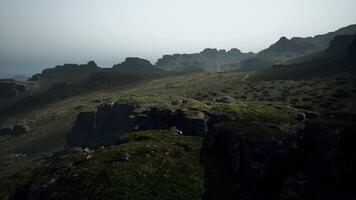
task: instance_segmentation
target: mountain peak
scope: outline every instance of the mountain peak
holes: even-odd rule
[[[289,39],[287,37],[283,36],[278,40],[281,41],[289,41]]]

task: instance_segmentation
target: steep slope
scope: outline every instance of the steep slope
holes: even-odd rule
[[[16,93],[11,84],[0,84],[0,86],[4,86],[6,90],[1,92],[5,94],[0,94],[0,112],[7,113],[22,109],[25,107],[31,107],[44,104],[66,98],[77,95],[81,95],[89,92],[103,89],[107,89],[115,87],[122,87],[161,77],[169,76],[174,73],[164,71],[153,66],[149,61],[139,58],[126,58],[126,60],[120,64],[114,65],[113,68],[101,68],[96,65],[94,61],[91,61],[86,64],[70,64],[60,65],[53,68],[46,69],[30,78],[26,83],[36,85],[35,89],[20,95],[10,96],[9,92]]]
[[[260,52],[254,57],[250,59],[241,62],[241,70],[246,70],[244,71],[253,70],[267,68],[273,65],[278,64],[283,64],[298,57],[309,55],[325,50],[329,45],[330,41],[334,39],[336,36],[343,35],[351,35],[356,33],[356,25],[351,25],[340,29],[336,31],[321,35],[306,38],[296,37],[289,39],[285,37],[280,38],[276,43],[272,45],[268,48]],[[288,64],[300,62],[296,60]],[[313,59],[312,55],[309,59]],[[303,61],[306,59],[302,59]]]
[[[215,72],[219,70],[224,70],[224,67],[232,63],[238,63],[243,60],[253,57],[255,53],[244,53],[237,49],[232,49],[229,51],[213,49],[208,48],[199,53],[191,54],[183,54],[165,55],[156,62],[156,67],[166,70],[171,71],[188,72],[211,71]]]
[[[349,76],[355,76],[356,66],[355,59],[356,55],[354,50],[356,42],[356,34],[354,35],[344,35],[335,37],[330,43],[330,46],[324,51],[314,55],[313,59],[310,60],[303,63],[288,65],[277,65],[272,67],[272,68],[259,71],[249,78],[249,80],[273,80],[294,79],[298,79],[328,76],[332,76],[343,73],[348,73]]]

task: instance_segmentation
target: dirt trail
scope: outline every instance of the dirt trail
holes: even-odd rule
[[[249,77],[250,76],[254,74],[256,72],[254,71],[252,72],[250,72],[244,76],[241,80],[241,82],[245,82]]]

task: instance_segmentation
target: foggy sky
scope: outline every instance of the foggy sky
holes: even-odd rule
[[[65,63],[85,63],[90,60],[95,60],[101,67],[109,67],[124,60],[125,57],[134,56],[145,58],[154,63],[158,58],[165,54],[198,52],[207,47],[222,49],[237,48],[245,52],[251,51],[258,52],[276,41],[282,36],[290,37],[297,36],[311,36],[332,31],[345,26],[356,23],[356,0],[228,0],[0,0],[0,74],[28,74],[38,72],[42,69]]]

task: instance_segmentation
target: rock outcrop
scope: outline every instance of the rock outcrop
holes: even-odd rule
[[[29,80],[32,81],[37,81],[49,83],[53,84],[55,83],[59,83],[76,82],[87,78],[91,75],[95,73],[100,72],[102,71],[100,67],[98,67],[96,63],[94,61],[90,61],[86,64],[70,64],[58,65],[53,68],[48,68],[43,70],[41,73],[33,75]]]
[[[30,90],[35,87],[35,84],[30,82],[23,81],[7,80],[0,80],[0,98],[5,98],[14,97],[18,96],[23,95]]]
[[[215,130],[210,129],[209,134],[204,143],[205,145],[204,149],[214,154],[224,163],[229,165],[232,173],[235,176],[236,182],[242,188],[240,192],[254,199],[276,199],[292,195],[298,197],[298,199],[348,199],[356,195],[350,183],[356,178],[355,167],[356,160],[354,156],[356,149],[353,144],[356,140],[355,136],[352,132],[355,127],[354,123],[345,124],[344,122],[340,124],[337,120],[323,119],[318,119],[307,120],[303,129],[299,130],[297,134],[292,134],[279,137],[252,137],[248,134],[245,134],[243,129],[235,128],[215,128]],[[252,192],[245,188],[254,188]],[[258,128],[253,131],[259,132]]]
[[[4,128],[0,128],[0,136],[10,135],[11,136],[19,136],[27,133],[31,130],[29,126],[25,124],[16,124],[11,128],[7,128],[9,127]]]
[[[255,54],[250,52],[248,53],[244,53],[239,50],[235,48],[228,51],[224,50],[219,50],[211,48],[208,48],[203,50],[203,51],[199,53],[189,54],[183,54],[165,55],[156,62],[156,67],[169,71],[189,72],[193,72],[210,71],[215,72],[220,64],[224,69],[224,65],[235,63],[239,63],[240,61],[248,59],[254,56]]]
[[[113,145],[121,135],[140,130],[167,129],[175,126],[179,130],[185,135],[204,136],[207,131],[207,121],[208,119],[204,113],[184,110],[175,110],[163,109],[155,107],[147,108],[141,108],[133,104],[116,102],[111,104],[103,104],[98,107],[96,111],[79,113],[72,129],[67,138],[67,146],[72,147],[77,146],[94,148],[102,146]]]
[[[139,74],[154,73],[161,72],[161,70],[153,66],[150,62],[150,61],[136,57],[129,57],[125,59],[125,61],[119,64],[113,66],[113,70],[116,72],[124,73],[129,74]]]

